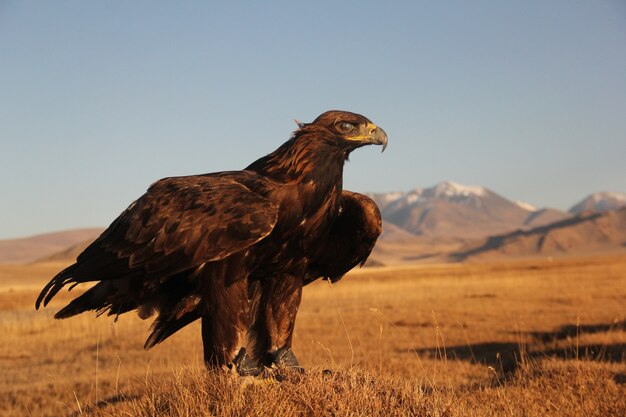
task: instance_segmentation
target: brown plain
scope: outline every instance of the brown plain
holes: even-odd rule
[[[62,321],[52,319],[53,313],[71,298],[63,292],[43,311],[34,312],[33,303],[40,288],[63,264],[0,265],[0,416],[29,416],[90,415],[103,416],[161,416],[320,415],[335,416],[378,415],[479,416],[626,416],[626,255],[550,259],[438,265],[434,264],[373,268],[354,271],[337,284],[317,282],[305,288],[294,337],[294,349],[307,370],[306,374],[286,373],[283,382],[234,377],[225,372],[206,372],[203,367],[199,323],[192,324],[149,352],[142,349],[150,324],[129,313],[117,319],[86,314]]]

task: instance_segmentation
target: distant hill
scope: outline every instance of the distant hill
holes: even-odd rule
[[[413,244],[421,241],[419,237],[397,226],[392,223],[387,222],[383,222],[383,229],[381,234],[380,239],[386,242],[390,243]]]
[[[36,260],[36,262],[62,262],[73,263],[81,252],[95,240],[92,238],[89,239],[70,246],[54,253],[43,257]]]
[[[0,263],[29,263],[51,255],[64,250],[73,245],[90,240],[93,240],[104,230],[101,228],[85,228],[49,233],[22,238],[0,240]]]
[[[507,256],[522,257],[542,255],[548,256],[584,254],[597,252],[618,251],[626,251],[626,207],[616,211],[598,212],[585,212],[576,216],[547,225],[528,230],[521,230],[488,238],[479,244],[453,254],[452,258],[456,260],[463,260]]]
[[[369,259],[373,261],[372,263],[368,262],[367,266],[379,264],[380,265],[386,265],[421,262],[444,262],[448,261],[448,254],[453,251],[457,250],[467,244],[467,240],[450,238],[437,238],[421,236],[417,236],[389,222],[383,221],[383,231]]]
[[[550,208],[543,208],[531,212],[525,220],[523,224],[524,228],[533,228],[550,224],[571,217],[571,214],[556,209]]]

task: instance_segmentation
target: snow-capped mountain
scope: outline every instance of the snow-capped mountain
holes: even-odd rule
[[[444,181],[432,187],[426,188],[417,188],[404,193],[374,194],[370,195],[378,203],[385,221],[417,235],[426,237],[472,239],[529,227],[535,227],[549,221],[565,218],[568,214],[552,210],[550,216],[538,215],[541,210],[527,203],[511,201],[484,187],[464,185],[450,181]]]
[[[474,186],[467,186],[449,181],[444,181],[432,187],[423,189],[417,188],[402,194],[394,193],[388,200],[383,209],[389,212],[402,210],[407,207],[412,207],[418,205],[422,205],[433,200],[437,200],[453,202],[458,204],[471,206],[480,207],[482,198],[486,196],[488,192],[484,187]]]
[[[463,185],[449,181],[445,181],[429,188],[418,188],[407,192],[399,196],[395,193],[386,200],[376,195],[378,201],[387,201],[381,207],[384,220],[417,235],[446,238],[450,237],[461,238],[472,238],[481,237],[511,229],[513,224],[521,224],[528,215],[528,211],[483,187]]]
[[[413,189],[407,192],[400,192],[369,194],[379,206],[385,223],[391,224],[420,237],[427,238],[463,240],[481,238],[520,230],[528,230],[565,220],[586,211],[599,212],[618,209],[626,206],[626,193],[608,192],[601,192],[590,195],[566,212],[552,208],[540,208],[520,200],[512,201],[482,186],[463,185],[452,181],[445,181],[431,187]]]
[[[370,193],[368,194],[376,203],[381,211],[385,209],[389,204],[397,200],[402,197],[406,193],[402,192],[390,192],[388,193]]]
[[[613,192],[599,192],[590,195],[569,209],[569,212],[573,214],[578,214],[584,211],[591,211],[602,212],[610,210],[615,210],[620,208],[626,206],[626,194]]]
[[[424,194],[442,198],[454,198],[474,196],[486,196],[487,191],[484,187],[478,186],[471,186],[459,184],[451,181],[445,181],[425,190]]]

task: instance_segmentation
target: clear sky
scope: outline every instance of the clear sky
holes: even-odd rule
[[[345,187],[357,191],[394,191],[429,186],[444,180],[487,187],[507,197],[538,205],[566,209],[593,191],[626,192],[626,0],[479,1],[202,1],[0,1],[0,239],[70,228],[107,225],[156,178],[242,168],[280,145],[294,129],[293,117],[308,122],[327,109],[343,109],[362,113],[387,130],[390,145],[383,155],[377,146],[354,151],[345,172]]]

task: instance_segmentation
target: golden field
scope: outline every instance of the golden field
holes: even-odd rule
[[[60,294],[46,310],[34,311],[34,301],[40,288],[63,264],[0,265],[0,415],[23,416],[95,415],[99,416],[308,415],[349,416],[384,415],[465,416],[626,416],[626,255],[600,257],[372,268],[354,271],[338,283],[316,282],[305,289],[294,338],[294,349],[307,373],[286,373],[283,382],[235,377],[224,372],[206,372],[203,367],[199,323],[194,323],[149,352],[142,349],[150,324],[129,313],[117,319],[86,314],[62,321],[51,319],[54,312],[71,298],[67,293]]]

